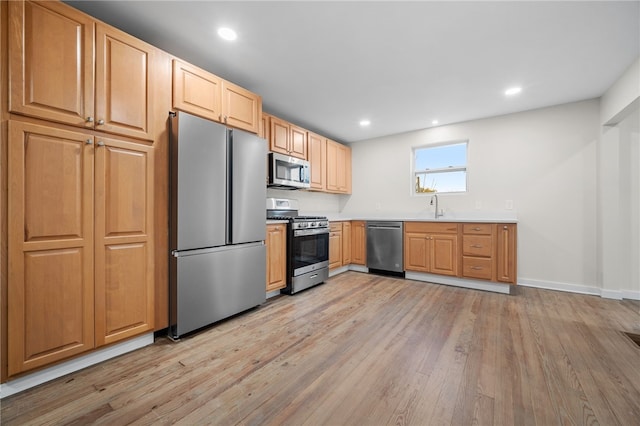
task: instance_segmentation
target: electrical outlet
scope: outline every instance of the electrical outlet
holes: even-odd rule
[[[510,210],[514,209],[513,208],[513,200],[506,200],[505,203],[505,209]]]
[[[375,210],[380,210],[381,208],[381,203],[379,202],[377,202],[375,208],[377,209]]]
[[[481,201],[476,201],[475,204],[475,209],[480,210],[482,208],[482,204]]]

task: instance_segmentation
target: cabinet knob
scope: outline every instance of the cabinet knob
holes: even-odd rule
[[[92,145],[93,143],[94,142],[90,139],[87,139],[86,142],[87,145]]]
[[[474,227],[473,230],[475,231],[479,231],[482,229],[478,227]]]
[[[99,119],[97,122],[98,125],[102,125],[104,124],[104,120],[103,119]]]
[[[225,116],[224,117],[224,122],[227,123],[227,118],[229,117]]]
[[[94,118],[90,116],[86,118],[86,121],[89,122],[89,123],[94,121]]]
[[[106,144],[102,141],[98,141],[97,144],[99,146],[103,146]]]
[[[506,230],[509,228],[507,226],[503,226],[503,229]]]

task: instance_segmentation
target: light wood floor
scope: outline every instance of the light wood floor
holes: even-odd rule
[[[518,287],[516,294],[510,296],[350,272],[331,278],[327,283],[297,295],[276,297],[260,307],[174,344],[163,337],[151,346],[2,400],[1,424],[160,424],[335,425],[472,425],[545,425],[566,424],[637,425],[640,421],[640,348],[620,331],[640,333],[640,303],[608,300],[595,297]]]

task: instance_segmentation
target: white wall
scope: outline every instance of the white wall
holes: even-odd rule
[[[274,198],[279,198],[296,199],[299,203],[300,214],[311,215],[315,214],[328,216],[337,214],[339,211],[340,195],[308,191],[304,190],[282,190],[267,188],[267,197]]]
[[[602,132],[598,149],[598,205],[597,232],[599,268],[598,272],[603,297],[640,299],[640,120],[640,58],[611,86],[602,98],[600,120]]]
[[[484,216],[497,218],[518,214],[518,283],[584,292],[598,293],[596,235],[596,160],[599,135],[599,100],[592,100],[390,136],[351,144],[353,169],[353,195],[341,201],[341,213],[347,216],[411,216],[432,214],[428,204],[429,196],[410,196],[412,181],[410,174],[411,147],[453,140],[468,140],[468,192],[464,194],[440,194],[440,203],[448,217]],[[507,199],[513,202],[514,210],[505,210]]]
[[[631,109],[637,110],[638,99],[640,99],[640,56],[619,78],[607,91],[602,97],[601,102],[601,107],[600,122],[604,125],[614,125],[619,122],[631,113]]]

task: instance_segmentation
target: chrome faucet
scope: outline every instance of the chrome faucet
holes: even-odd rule
[[[437,219],[439,218],[437,217],[443,216],[443,212],[442,214],[439,210],[438,198],[437,194],[433,194],[430,201],[430,205],[434,205],[434,198],[435,200],[435,213],[434,218]]]

